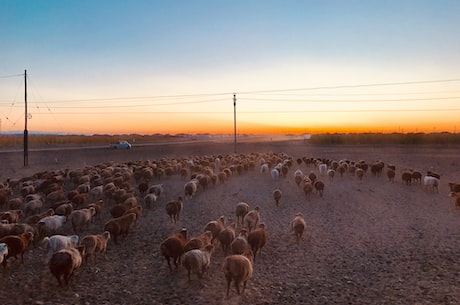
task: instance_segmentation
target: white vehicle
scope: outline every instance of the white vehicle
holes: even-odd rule
[[[131,149],[132,145],[127,141],[123,140],[119,140],[118,142],[110,144],[109,148],[114,149]]]

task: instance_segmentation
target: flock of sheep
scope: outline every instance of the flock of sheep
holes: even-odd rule
[[[165,213],[174,227],[180,219],[185,200],[191,201],[209,188],[216,187],[249,171],[257,171],[262,175],[269,175],[273,180],[284,179],[293,179],[298,187],[302,189],[306,199],[316,195],[323,196],[326,180],[333,181],[337,175],[352,175],[362,180],[365,174],[386,176],[389,182],[394,182],[396,175],[396,167],[379,161],[369,164],[363,161],[333,160],[318,158],[295,158],[283,153],[253,153],[244,155],[240,154],[190,157],[120,163],[109,162],[80,169],[41,172],[29,177],[10,179],[0,184],[0,262],[6,268],[18,268],[17,264],[9,258],[19,256],[24,264],[24,254],[32,244],[44,249],[46,266],[61,286],[68,286],[70,278],[86,259],[96,262],[98,255],[104,255],[111,239],[114,247],[127,237],[141,219],[143,211],[154,208],[160,199],[164,202]],[[256,257],[269,240],[266,224],[262,221],[260,207],[250,208],[248,203],[240,202],[235,205],[235,222],[226,223],[225,215],[210,221],[204,226],[202,234],[190,237],[187,228],[181,228],[159,243],[160,251],[172,273],[171,261],[177,269],[181,265],[187,272],[188,280],[194,273],[201,279],[209,267],[214,251],[222,251],[224,257],[221,268],[226,280],[228,297],[232,281],[238,294],[242,293],[253,274]],[[415,170],[403,170],[401,174],[401,182],[408,184],[423,184],[430,192],[438,192],[440,175],[428,171],[425,176]],[[184,188],[171,193],[182,193],[175,198],[165,198],[163,184],[157,183],[175,175],[180,176],[184,183]],[[296,242],[300,243],[307,226],[302,214],[297,212],[289,225]],[[455,205],[460,208],[460,184],[451,182],[449,186]],[[277,207],[282,199],[283,190],[275,187],[271,195]],[[89,235],[89,224],[99,224],[100,232]],[[301,172],[300,164],[311,169],[308,173]]]

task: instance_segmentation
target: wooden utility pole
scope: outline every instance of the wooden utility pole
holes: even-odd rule
[[[27,71],[26,69],[24,74],[25,88],[25,119],[24,138],[24,167],[27,167],[28,165],[28,134],[27,123],[28,117],[27,98]]]
[[[234,112],[234,153],[238,152],[237,151],[236,146],[237,141],[236,143],[236,94],[233,95]]]

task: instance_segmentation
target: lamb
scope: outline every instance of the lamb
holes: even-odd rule
[[[198,236],[192,238],[185,244],[184,248],[184,252],[187,252],[191,250],[204,248],[205,247],[210,244],[213,237],[213,233],[210,231],[205,231],[205,232]]]
[[[249,232],[256,227],[260,220],[260,208],[257,206],[252,210],[247,213],[244,218],[243,221],[244,226],[248,229],[248,233]]]
[[[221,230],[218,236],[218,239],[221,245],[224,255],[227,255],[228,249],[230,248],[231,244],[235,238],[235,235],[236,223],[233,223]]]
[[[215,242],[214,241],[218,236],[220,232],[224,227],[225,223],[225,218],[224,216],[220,216],[217,220],[215,220],[208,222],[205,226],[203,230],[205,232],[207,231],[211,231],[212,235],[212,239],[211,242]]]
[[[170,201],[166,204],[165,208],[168,215],[170,217],[171,223],[175,223],[179,220],[179,216],[181,211],[183,207],[182,197],[180,196],[175,200]]]
[[[91,208],[86,208],[72,211],[68,218],[72,225],[73,230],[75,234],[76,234],[78,230],[85,226],[87,230],[88,228],[93,216],[97,213],[94,207],[89,207]]]
[[[241,218],[241,224],[243,224],[243,222],[244,218],[249,211],[249,204],[245,202],[239,202],[236,207],[236,211],[235,211],[237,219],[237,223],[239,224]]]
[[[226,296],[229,297],[229,291],[231,282],[233,279],[238,295],[240,295],[240,283],[243,282],[243,293],[246,287],[248,281],[252,277],[253,271],[253,264],[252,259],[253,255],[249,252],[244,255],[238,254],[228,256],[224,258],[222,265],[222,269],[226,279],[227,283],[227,289]]]
[[[68,287],[70,279],[76,270],[80,267],[82,262],[82,258],[85,254],[85,250],[84,246],[79,246],[76,248],[70,248],[62,249],[54,253],[51,258],[49,262],[49,268],[52,275],[56,277],[58,283],[62,288],[62,278],[66,287]]]
[[[232,255],[233,254],[242,254],[250,249],[250,247],[248,241],[248,231],[244,228],[243,227],[237,237],[233,240],[230,246]]]
[[[275,201],[277,206],[279,206],[279,202],[281,198],[282,194],[281,190],[279,189],[275,189],[272,193],[272,195]]]
[[[438,192],[439,179],[433,176],[428,176],[428,175],[424,177],[424,184],[425,188],[427,188],[433,192],[439,193]]]
[[[6,267],[8,258],[14,256],[16,259],[18,254],[21,254],[21,263],[24,263],[24,253],[27,249],[29,244],[33,241],[35,235],[31,232],[26,232],[18,235],[9,235],[5,236],[0,239],[0,243],[5,243],[8,247],[8,253],[3,260],[3,265],[5,269]]]
[[[88,257],[91,256],[93,257],[93,261],[95,261],[97,252],[98,253],[105,253],[107,246],[109,240],[111,236],[109,231],[105,231],[101,234],[95,234],[87,235],[80,241],[80,245],[84,245],[86,254],[85,256],[85,260],[88,260]]]
[[[187,269],[188,275],[188,280],[191,281],[191,271],[197,274],[199,278],[202,278],[204,274],[210,265],[210,260],[214,247],[209,243],[203,250],[199,249],[194,249],[184,253],[182,260],[182,265]]]
[[[248,234],[247,240],[251,248],[252,252],[254,256],[254,263],[255,261],[257,252],[262,250],[266,243],[267,238],[265,224],[263,223],[259,223],[256,229],[252,231]]]
[[[68,248],[71,247],[76,247],[78,244],[79,240],[79,236],[77,235],[63,236],[65,235],[53,235],[49,237],[45,237],[42,242],[45,248],[45,253],[46,251],[45,258],[45,263],[48,263],[53,253],[62,249]]]
[[[106,222],[104,226],[104,231],[108,231],[116,244],[118,244],[118,236],[124,237],[125,239],[128,234],[131,228],[136,220],[136,214],[135,213],[131,213],[112,219]]]
[[[3,263],[3,262],[5,258],[8,254],[8,247],[6,243],[0,243],[0,264]]]
[[[168,264],[170,272],[172,272],[172,268],[170,262],[171,257],[177,269],[177,267],[180,262],[181,257],[184,252],[184,249],[187,238],[187,229],[183,228],[178,232],[162,241],[160,245],[160,249],[161,253],[165,258]]]
[[[51,216],[47,216],[41,219],[38,223],[38,231],[40,236],[44,236],[46,234],[56,233],[58,229],[60,229],[66,221],[66,216],[57,215],[53,215]]]
[[[296,238],[296,242],[299,243],[299,242],[302,237],[303,233],[306,228],[306,223],[303,217],[302,213],[298,212],[294,218],[291,222],[291,231],[294,232]]]

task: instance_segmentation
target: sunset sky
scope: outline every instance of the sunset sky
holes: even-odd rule
[[[280,1],[220,0],[196,1],[116,1],[90,0],[68,1],[54,0],[40,1],[0,0],[0,132],[24,130],[24,69],[28,72],[28,131],[83,133],[172,133],[215,133],[232,134],[234,118],[233,94],[236,93],[237,132],[257,134],[335,132],[457,132],[460,113],[460,1],[403,0],[393,1]]]

